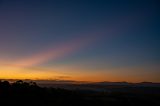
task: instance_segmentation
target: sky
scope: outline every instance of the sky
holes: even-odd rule
[[[98,82],[99,81],[114,81],[118,82],[122,81],[133,82],[141,82],[145,81],[156,82],[160,82],[160,29],[159,0],[0,0],[0,79],[35,79],[52,80],[56,79],[63,80],[88,81]]]

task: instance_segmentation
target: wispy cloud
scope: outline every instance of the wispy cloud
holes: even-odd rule
[[[114,23],[113,25],[109,27],[108,25],[104,26],[105,30],[103,29],[101,29],[97,31],[92,31],[88,33],[82,33],[80,37],[72,38],[74,39],[61,43],[54,44],[49,46],[51,47],[45,47],[49,49],[43,49],[39,52],[33,54],[29,56],[24,57],[15,61],[13,65],[12,63],[10,66],[19,68],[23,68],[35,66],[49,61],[51,60],[53,61],[57,59],[62,58],[80,50],[80,49],[84,48],[89,45],[93,43],[94,41],[98,41],[99,39],[103,39],[104,36],[103,35],[107,36],[107,38],[110,38],[112,34],[112,37],[119,33],[123,30],[119,25],[121,22],[120,20],[118,23]],[[128,24],[124,23],[123,23],[127,28]]]
[[[20,67],[29,67],[41,64],[42,63],[44,63],[50,60],[55,60],[71,54],[85,47],[91,43],[95,40],[94,38],[82,37],[83,38],[78,38],[62,43],[63,44],[58,44],[54,45],[48,49],[43,50],[40,52],[39,52],[27,57],[25,57],[14,62],[15,63],[11,66]]]

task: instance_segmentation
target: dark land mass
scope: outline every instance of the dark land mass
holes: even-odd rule
[[[7,81],[0,81],[0,106],[120,106],[153,106],[160,106],[160,88],[159,83],[148,83],[150,82],[136,83],[132,84],[130,83],[122,82],[110,83],[112,82],[91,83],[84,83],[86,84],[78,83],[54,83],[50,84],[42,83],[43,81],[41,83],[35,84],[37,83],[30,81],[26,82],[24,82],[20,80],[15,82],[10,83]]]

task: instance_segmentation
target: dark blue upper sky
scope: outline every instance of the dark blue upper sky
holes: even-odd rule
[[[160,61],[160,34],[159,27],[160,29],[159,0],[0,0],[0,54],[1,62],[0,60],[1,67],[7,67],[3,64],[9,64],[8,67],[14,66],[11,64],[22,64],[26,71],[30,67],[44,67],[50,70],[61,67],[65,67],[72,71],[67,71],[60,69],[55,72],[57,72],[69,76],[75,76],[72,79],[76,80],[76,76],[77,74],[82,74],[82,76],[95,74],[95,76],[98,72],[101,77],[101,73],[106,76],[111,76],[113,77],[103,78],[103,80],[109,80],[120,81],[124,80],[129,81],[160,81],[159,77],[160,73],[159,67]],[[1,77],[5,77],[5,72],[4,75],[0,76]],[[30,69],[28,70],[34,71],[34,69]],[[78,75],[77,79],[80,79]],[[140,76],[146,76],[143,78]],[[45,76],[47,78],[51,78]]]

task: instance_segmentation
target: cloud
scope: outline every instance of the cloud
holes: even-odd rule
[[[22,59],[15,61],[15,63],[11,66],[20,67],[30,67],[44,63],[51,60],[55,60],[59,58],[61,58],[65,56],[71,55],[72,53],[76,52],[82,48],[83,48],[90,44],[96,39],[93,38],[83,37],[81,38],[76,38],[66,42],[62,43],[63,44],[58,44],[54,45],[48,49],[43,50],[40,52],[34,54],[30,56],[22,58]]]
[[[74,38],[68,41],[61,43],[52,45],[49,47],[45,47],[49,49],[44,49],[39,52],[33,54],[29,56],[24,57],[15,61],[14,64],[10,65],[10,66],[22,68],[30,67],[34,66],[47,62],[51,60],[53,61],[57,59],[62,58],[66,56],[70,55],[90,45],[96,41],[98,41],[104,38],[105,40],[106,36],[109,38],[114,36],[124,31],[124,28],[126,31],[127,26],[131,26],[126,23],[123,23],[124,26],[122,27],[121,28],[122,22],[127,22],[123,20],[125,19],[121,20],[117,20],[117,24],[116,22],[111,25],[112,26],[108,25],[103,26],[103,29],[95,30],[97,31],[92,31],[88,33],[84,33],[79,36],[78,38],[76,34],[76,38]]]

